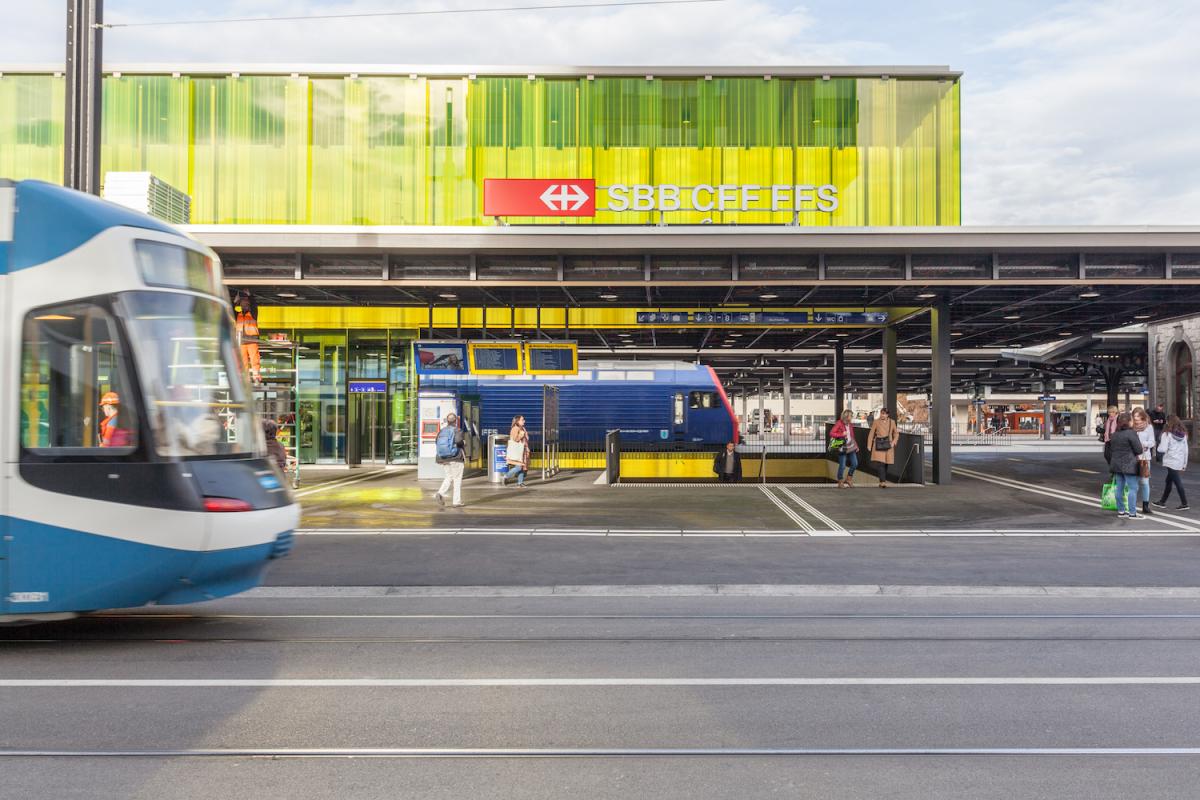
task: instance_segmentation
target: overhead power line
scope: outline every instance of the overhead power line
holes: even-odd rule
[[[532,5],[482,8],[418,10],[290,16],[275,16],[209,19],[174,20],[122,23],[97,23],[95,27],[108,29],[159,26],[197,25],[241,23],[351,19],[390,17],[421,16],[526,11],[552,11],[574,9],[692,4],[724,2],[726,0],[621,0],[617,2],[597,3],[589,2],[548,5]]]

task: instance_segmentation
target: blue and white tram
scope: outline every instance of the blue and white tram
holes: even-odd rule
[[[215,254],[160,221],[87,195],[38,181],[0,182],[0,371],[0,434],[5,490],[0,493],[0,622],[59,618],[95,609],[192,602],[232,594],[257,585],[268,562],[288,552],[300,511],[274,466],[269,464],[236,347],[228,303]]]

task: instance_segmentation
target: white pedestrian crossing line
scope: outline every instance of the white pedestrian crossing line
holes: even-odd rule
[[[784,487],[780,487],[781,492],[811,514],[814,517],[828,526],[832,532],[845,532],[845,528],[840,525],[834,520],[820,511],[814,506],[800,497],[790,490]]]
[[[1200,675],[1166,676],[1099,676],[948,676],[926,677],[581,677],[371,678],[68,678],[0,679],[0,689],[83,688],[145,689],[198,688],[329,688],[341,689],[402,688],[492,688],[507,687],[532,688],[702,687],[927,687],[974,686],[1121,686],[1200,685]]]
[[[760,489],[764,495],[799,527],[809,533],[814,532],[815,528],[805,519],[787,505],[784,501],[777,497],[764,485],[760,485]]]
[[[1117,539],[1129,537],[1169,538],[1182,537],[1200,537],[1200,530],[1169,530],[1140,528],[1099,530],[1092,528],[1067,529],[1063,528],[1033,529],[1024,528],[884,529],[864,529],[816,530],[782,503],[777,497],[773,500],[803,529],[680,530],[638,529],[499,529],[493,532],[485,528],[461,529],[455,528],[392,529],[388,528],[336,529],[299,529],[294,532],[296,536],[504,536],[554,537],[697,538],[786,538],[840,535],[867,538],[990,537],[1080,537]]]

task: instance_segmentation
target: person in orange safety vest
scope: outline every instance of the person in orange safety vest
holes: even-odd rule
[[[133,439],[130,431],[121,427],[118,420],[120,400],[116,392],[108,391],[102,397],[100,403],[104,416],[100,423],[100,447],[128,447],[133,445]]]
[[[261,382],[261,362],[258,342],[245,340],[250,339],[258,339],[259,331],[249,296],[245,293],[240,293],[237,298],[235,306],[237,330],[242,341],[241,348],[244,365],[248,370],[254,384]]]

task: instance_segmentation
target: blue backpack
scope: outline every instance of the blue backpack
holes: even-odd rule
[[[448,426],[442,429],[438,434],[436,440],[436,454],[439,459],[452,459],[457,457],[459,453],[459,448],[454,441],[457,431],[456,427]]]

